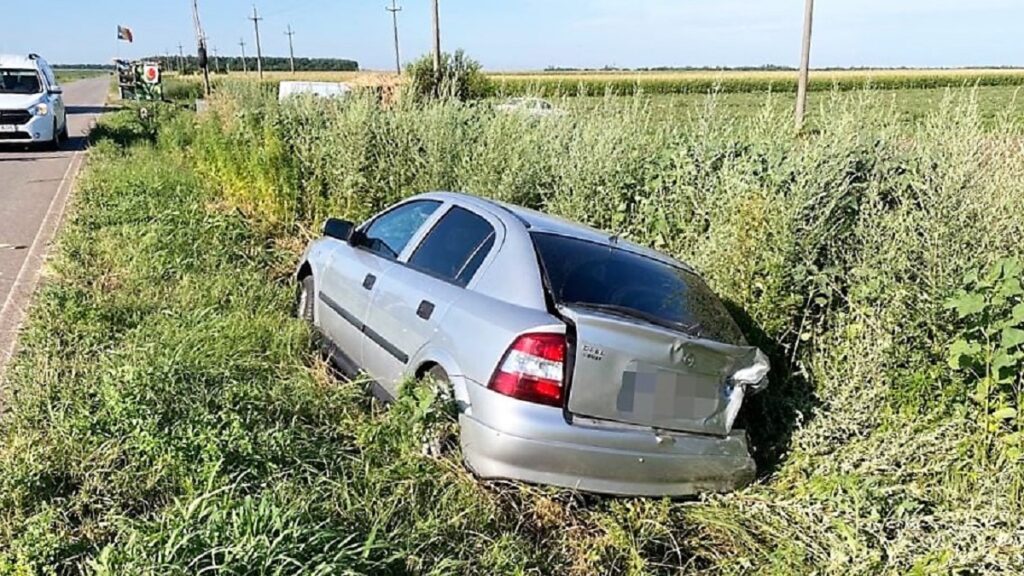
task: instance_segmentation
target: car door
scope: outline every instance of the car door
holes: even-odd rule
[[[364,341],[363,357],[367,371],[392,394],[397,394],[397,385],[413,368],[407,362],[432,338],[448,310],[464,295],[479,271],[500,246],[505,233],[500,221],[492,215],[474,211],[460,205],[452,205],[441,216],[410,255],[388,271],[375,291],[367,320],[367,337]]]
[[[65,116],[65,106],[62,91],[56,79],[55,74],[49,65],[43,64],[41,68],[47,85],[46,89],[49,94],[50,102],[53,109],[54,118],[58,119],[58,129],[63,128],[63,124]]]
[[[359,228],[351,243],[339,242],[324,271],[317,303],[321,329],[346,357],[351,364],[363,367],[362,344],[366,319],[373,291],[417,233],[441,205],[439,200],[417,200],[399,205],[379,215]]]

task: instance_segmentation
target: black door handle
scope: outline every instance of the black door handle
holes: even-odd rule
[[[371,290],[374,286],[376,282],[377,278],[372,274],[367,274],[362,284],[363,288],[367,290]]]
[[[417,312],[417,316],[425,320],[429,320],[435,308],[434,304],[428,301],[424,300],[419,305]]]

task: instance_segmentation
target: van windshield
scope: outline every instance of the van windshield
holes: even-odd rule
[[[42,92],[42,86],[38,74],[35,70],[21,69],[4,69],[0,71],[0,94],[23,94],[28,95]]]
[[[682,331],[693,336],[739,346],[746,345],[744,337],[722,302],[699,276],[688,271],[630,251],[578,239],[546,233],[533,233],[532,238],[536,247],[554,299],[558,304],[581,307],[622,316],[629,316]]]

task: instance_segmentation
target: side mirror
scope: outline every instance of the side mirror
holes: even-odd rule
[[[348,242],[352,236],[356,226],[351,222],[339,219],[329,218],[324,225],[323,232],[324,236],[334,238],[346,242]]]
[[[58,95],[63,94],[63,90],[62,87],[58,86],[53,86],[49,88],[48,92],[52,95]]]

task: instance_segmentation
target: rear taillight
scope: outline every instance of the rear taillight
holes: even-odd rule
[[[506,353],[493,376],[489,385],[490,389],[501,394],[521,400],[546,405],[560,407],[562,403],[564,361],[566,353],[566,337],[562,334],[528,334],[518,337]]]

